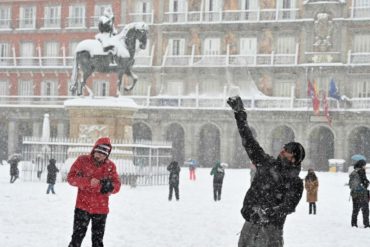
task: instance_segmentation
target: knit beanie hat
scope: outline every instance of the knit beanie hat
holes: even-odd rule
[[[94,148],[94,152],[97,152],[103,154],[107,156],[109,156],[111,149],[112,148],[108,145],[105,144],[101,144],[99,145]]]

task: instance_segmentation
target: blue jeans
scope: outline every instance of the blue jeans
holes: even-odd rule
[[[48,184],[47,192],[45,193],[49,194],[50,192],[51,191],[54,195],[55,193],[54,188],[54,184]]]

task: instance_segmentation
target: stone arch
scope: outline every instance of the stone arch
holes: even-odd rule
[[[185,160],[185,132],[183,127],[178,123],[172,123],[168,126],[167,127],[165,136],[166,140],[172,142],[172,155],[173,159],[177,161],[179,165],[183,165]]]
[[[151,141],[152,139],[152,131],[149,125],[143,122],[137,122],[132,125],[133,132],[133,139],[134,141],[143,140],[147,140]]]
[[[334,135],[331,129],[327,127],[322,126],[318,126],[312,129],[309,136],[309,150],[308,154],[311,164],[307,164],[316,170],[326,171],[330,170],[329,169],[328,159],[334,158]]]
[[[271,155],[275,157],[279,154],[284,144],[291,142],[295,140],[295,136],[294,132],[292,128],[286,125],[281,125],[283,126],[278,126],[271,131]]]
[[[212,124],[209,123],[202,126],[199,133],[199,144],[198,153],[199,165],[205,167],[212,167],[217,160],[220,160],[220,130],[216,125]]]
[[[240,135],[238,131],[236,131],[234,135],[234,142],[233,140],[234,146],[233,153],[233,157],[231,165],[232,167],[247,168],[248,168],[251,161],[250,160],[242,144]],[[257,138],[257,133],[255,129],[251,127],[250,128],[254,137]]]
[[[348,156],[347,160],[351,160],[351,156],[355,154],[361,154],[365,156],[368,160],[370,157],[370,128],[363,126],[360,126],[356,127],[350,131],[347,139],[348,141]]]

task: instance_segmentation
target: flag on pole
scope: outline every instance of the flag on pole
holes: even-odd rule
[[[342,100],[342,98],[336,85],[334,79],[331,79],[330,83],[329,92],[329,97],[333,98],[337,100]]]
[[[329,111],[329,106],[326,93],[324,90],[322,94],[322,99],[324,114],[326,118],[329,125],[330,127],[331,125],[331,119]]]
[[[307,92],[307,96],[312,97],[313,97],[314,93],[314,89],[312,85],[310,80],[308,78],[308,85]]]
[[[313,85],[313,95],[312,100],[313,110],[315,115],[318,115],[320,111],[320,102],[319,98],[317,85],[316,80],[314,80]]]

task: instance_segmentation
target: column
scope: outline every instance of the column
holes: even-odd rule
[[[14,153],[16,149],[17,142],[16,127],[16,122],[14,120],[10,120],[8,124],[8,156]]]

